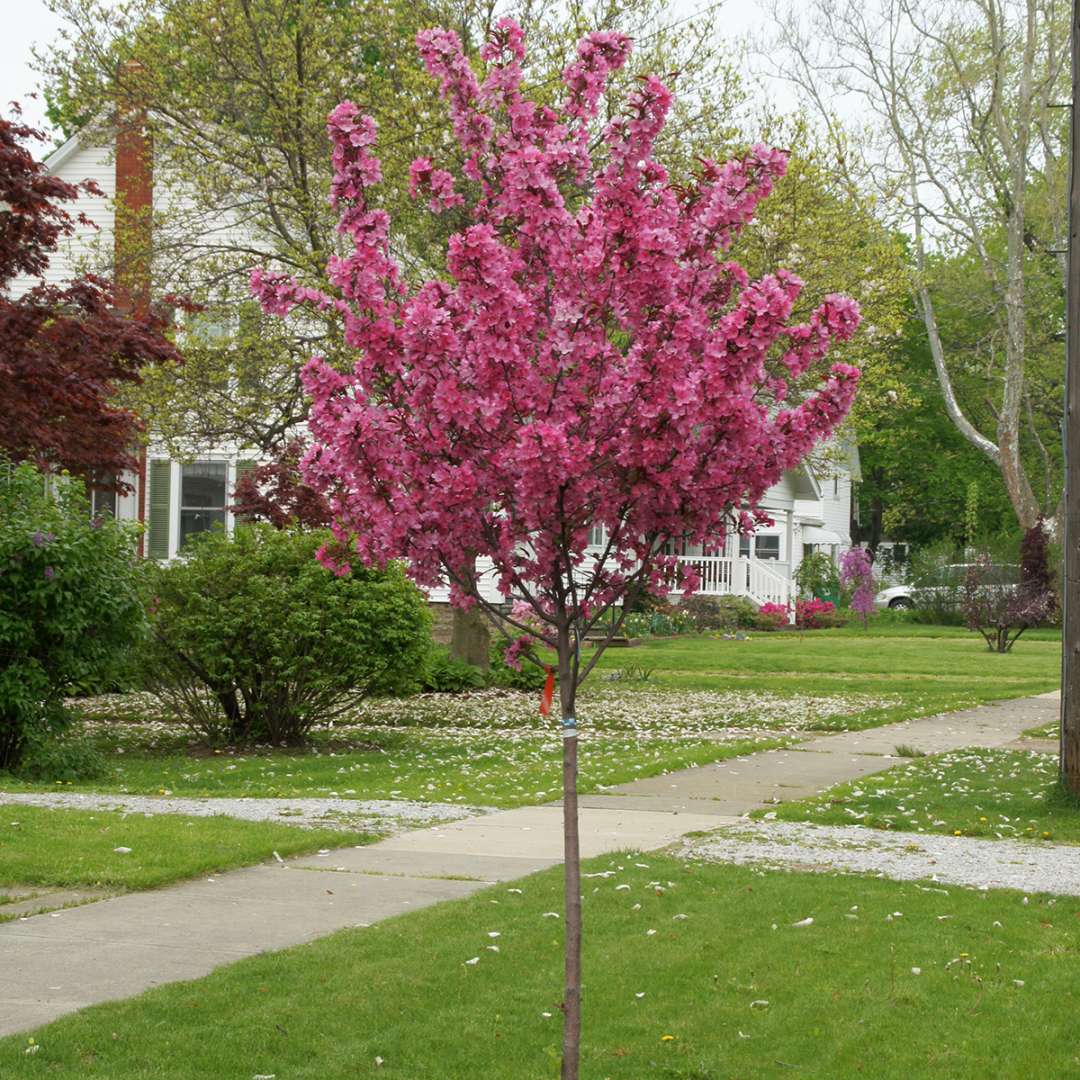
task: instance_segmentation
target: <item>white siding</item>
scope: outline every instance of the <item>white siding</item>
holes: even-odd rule
[[[823,492],[822,513],[825,528],[838,534],[842,540],[841,549],[845,550],[851,546],[851,538],[850,534],[852,483],[850,473],[844,470],[834,480],[834,476],[826,476],[822,481]]]
[[[81,142],[65,155],[53,174],[70,183],[93,180],[100,188],[104,196],[93,196],[83,193],[74,202],[62,204],[73,219],[84,213],[98,228],[76,223],[73,235],[60,241],[43,276],[45,281],[52,284],[61,284],[88,269],[109,274],[111,270],[113,251],[115,176],[114,156],[111,147],[86,145]],[[34,279],[22,275],[11,282],[9,290],[12,296],[19,296],[38,282]]]

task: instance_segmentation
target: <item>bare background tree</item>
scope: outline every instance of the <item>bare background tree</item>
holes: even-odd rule
[[[881,212],[910,238],[913,261],[912,288],[948,416],[962,436],[997,466],[1019,523],[1028,529],[1043,512],[1057,517],[1060,492],[1059,440],[1066,226],[1065,182],[1067,114],[1057,106],[1068,98],[1068,5],[1043,0],[812,0],[775,5],[778,38],[765,63],[773,75],[790,80],[816,111],[837,151],[837,164],[855,184],[876,194]],[[957,258],[981,279],[964,287],[967,306],[982,305],[979,349],[954,330],[942,313],[951,306],[946,262],[954,271]]]

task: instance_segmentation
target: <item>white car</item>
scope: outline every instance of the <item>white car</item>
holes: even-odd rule
[[[880,608],[902,609],[914,607],[913,590],[910,585],[895,585],[880,591],[875,597],[875,605]]]
[[[935,593],[958,589],[962,587],[969,571],[978,564],[951,564],[941,568],[940,585],[922,585],[902,584],[891,586],[880,591],[875,597],[875,605],[880,608],[901,609],[915,607],[915,593]],[[986,584],[1003,589],[1013,588],[1018,579],[1019,568],[1014,565],[1002,564],[994,564],[987,569]]]

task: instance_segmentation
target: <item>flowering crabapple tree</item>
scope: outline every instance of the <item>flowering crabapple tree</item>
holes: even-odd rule
[[[524,34],[505,18],[480,53],[487,73],[476,75],[454,33],[436,28],[417,35],[420,54],[447,103],[463,159],[458,176],[425,158],[411,166],[412,192],[435,213],[453,212],[464,225],[448,241],[445,277],[410,283],[393,256],[389,216],[377,207],[376,125],[345,101],[328,118],[335,173],[332,192],[351,251],[329,263],[334,296],[260,269],[251,281],[266,310],[285,315],[302,304],[338,314],[356,365],[343,373],[316,357],[304,369],[314,443],[302,462],[306,482],[329,499],[338,543],[321,555],[330,566],[404,558],[421,587],[449,582],[453,604],[481,609],[514,637],[507,659],[517,664],[539,645],[556,653],[563,734],[566,927],[563,1077],[577,1077],[580,1036],[580,891],[577,816],[577,693],[636,598],[646,593],[695,590],[696,576],[665,547],[671,541],[718,543],[728,529],[750,529],[762,494],[833,430],[851,406],[859,371],[842,363],[818,371],[833,341],[849,339],[859,320],[854,301],[832,295],[802,323],[790,321],[802,282],[784,270],[755,281],[723,254],[786,167],[785,154],[759,145],[727,165],[705,160],[692,184],[677,188],[652,153],[673,99],[657,77],[643,78],[628,96],[625,112],[601,127],[597,112],[607,81],[627,61],[632,41],[614,31],[587,34],[563,75],[565,90],[557,108],[536,103],[523,94]],[[513,610],[498,610],[480,589],[478,558],[485,558]],[[585,659],[580,643],[600,633],[597,648]]]
[[[842,554],[840,562],[840,582],[842,587],[854,589],[849,606],[861,616],[864,628],[868,628],[868,620],[875,607],[875,590],[871,555],[864,548],[854,547]]]

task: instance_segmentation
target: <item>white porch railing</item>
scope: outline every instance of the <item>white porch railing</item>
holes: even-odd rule
[[[792,597],[792,584],[789,578],[776,571],[764,560],[751,558],[747,560],[748,566],[748,591],[751,597],[759,602],[768,602],[787,605]]]
[[[701,580],[696,594],[708,596],[734,595],[747,597],[759,605],[765,603],[788,604],[795,597],[795,588],[786,573],[788,565],[777,561],[746,557],[706,556],[679,556],[680,562],[695,568]],[[501,603],[504,599],[498,587],[498,578],[493,569],[491,560],[485,557],[477,560],[477,573],[482,594],[490,603]],[[449,588],[444,585],[429,591],[429,600],[445,603],[449,598]],[[583,582],[588,576],[588,567],[580,569]]]
[[[772,561],[746,557],[700,556],[680,556],[680,562],[697,570],[700,581],[697,591],[697,595],[729,595],[746,596],[758,604],[767,603],[788,604],[793,594],[791,579],[771,565]]]

